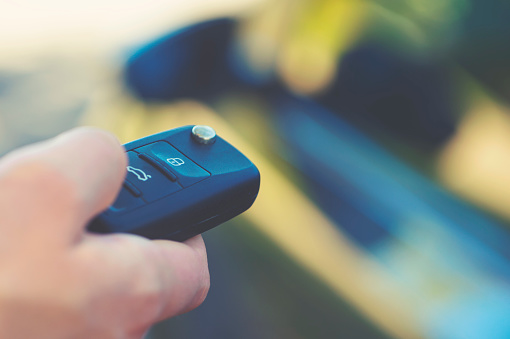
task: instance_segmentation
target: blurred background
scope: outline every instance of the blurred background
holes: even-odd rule
[[[80,125],[93,125],[112,131],[124,142],[186,124],[207,124],[246,154],[259,167],[262,179],[260,196],[247,213],[203,235],[208,248],[212,286],[208,298],[199,309],[154,326],[147,338],[367,338],[481,339],[510,337],[510,109],[510,3],[504,0],[194,0],[185,1],[95,0],[86,1],[28,0],[12,2],[0,1],[0,154]]]

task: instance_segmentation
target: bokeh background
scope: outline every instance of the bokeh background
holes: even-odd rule
[[[112,131],[124,142],[186,124],[207,124],[242,151],[259,167],[263,181],[259,197],[250,211],[203,235],[208,247],[212,287],[207,300],[199,309],[154,326],[148,339],[175,338],[395,338],[462,339],[510,338],[510,109],[510,3],[504,0],[199,0],[178,1],[100,0],[77,1],[49,0],[0,1],[0,154],[50,137],[78,125],[93,125]]]

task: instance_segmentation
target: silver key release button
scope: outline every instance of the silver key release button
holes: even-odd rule
[[[192,132],[192,136],[195,141],[201,144],[211,144],[215,142],[216,138],[216,133],[214,129],[208,126],[202,125],[197,125],[193,127]]]

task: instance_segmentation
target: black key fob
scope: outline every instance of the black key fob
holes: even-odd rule
[[[94,219],[88,226],[89,232],[106,233],[120,232],[137,234],[152,239],[166,239],[183,241],[214,227],[234,217],[248,209],[253,203],[258,193],[260,184],[260,175],[256,166],[239,151],[221,138],[209,126],[185,126],[133,141],[125,145],[129,161],[126,180],[116,200],[111,207]]]

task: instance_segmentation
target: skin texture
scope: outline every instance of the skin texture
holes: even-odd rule
[[[138,339],[156,322],[189,311],[202,303],[209,289],[209,274],[205,247],[201,235],[182,243],[167,241],[151,241],[141,237],[125,234],[97,235],[86,232],[85,227],[90,220],[113,202],[125,177],[127,160],[123,148],[112,135],[96,129],[80,128],[48,141],[15,151],[0,160],[0,338],[20,339],[32,338],[47,339],[72,338],[115,338]]]

